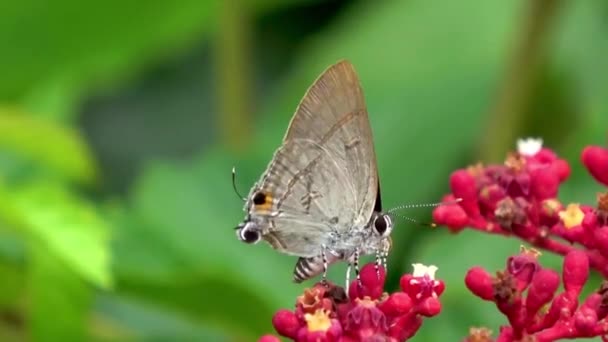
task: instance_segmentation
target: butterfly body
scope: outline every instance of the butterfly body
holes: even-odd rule
[[[375,153],[367,112],[358,78],[350,62],[342,61],[330,67],[318,78],[305,95],[292,119],[282,144],[277,150],[261,178],[252,188],[245,203],[246,218],[237,228],[237,236],[243,241],[251,243],[264,240],[277,250],[283,253],[300,257],[294,271],[294,280],[300,281],[326,271],[327,265],[342,260],[356,264],[359,255],[376,254],[386,254],[390,245],[389,235],[392,228],[390,217],[382,213]]]

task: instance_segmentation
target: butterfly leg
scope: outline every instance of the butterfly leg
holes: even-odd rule
[[[387,261],[388,251],[383,251],[381,256],[382,258],[382,264],[386,272],[387,271],[388,273],[388,266]]]
[[[362,285],[361,278],[360,276],[359,263],[360,252],[358,248],[356,248],[354,253],[353,260],[353,264],[358,285],[361,289]]]
[[[326,248],[323,244],[321,254],[323,266],[323,270],[322,279],[321,281],[323,285],[327,287],[328,286],[327,282],[327,278],[328,264],[326,253]]]
[[[378,278],[380,278],[380,266],[384,266],[383,261],[383,251],[381,251],[377,250],[375,254],[375,270]]]
[[[344,288],[347,294],[350,285],[350,281],[351,265],[349,262],[347,268],[346,273],[346,275],[345,288]]]

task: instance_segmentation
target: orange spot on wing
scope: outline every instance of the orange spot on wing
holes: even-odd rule
[[[264,193],[264,203],[258,204],[255,205],[255,209],[261,211],[269,211],[272,209],[273,199],[272,195],[271,195],[268,193]]]

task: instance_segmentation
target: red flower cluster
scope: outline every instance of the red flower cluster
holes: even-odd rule
[[[414,335],[420,327],[424,317],[436,316],[441,310],[440,296],[444,289],[444,282],[434,279],[435,266],[426,267],[420,264],[414,264],[414,273],[403,275],[400,281],[401,291],[390,294],[384,293],[385,271],[382,267],[377,272],[375,264],[371,263],[364,266],[361,271],[361,283],[355,280],[350,284],[347,297],[344,289],[331,283],[317,283],[297,299],[295,310],[280,310],[274,315],[272,323],[278,333],[294,341],[309,342],[385,341],[405,341]],[[259,339],[259,342],[279,342],[278,336],[266,335]]]
[[[509,155],[503,165],[478,165],[455,171],[450,178],[451,194],[444,197],[451,203],[438,206],[433,213],[435,224],[448,226],[452,231],[457,232],[467,227],[490,233],[516,236],[536,247],[564,255],[576,249],[576,244],[586,253],[592,267],[608,278],[608,194],[599,194],[597,206],[573,204],[563,205],[556,197],[560,186],[570,175],[570,165],[547,148],[541,148],[539,141],[530,140],[521,142],[519,151]],[[594,178],[604,185],[608,185],[608,150],[600,147],[591,146],[584,149],[581,158],[583,163]]]
[[[598,291],[590,294],[579,307],[579,295],[589,276],[589,260],[583,251],[570,251],[564,259],[562,274],[564,291],[555,296],[561,280],[557,272],[541,267],[537,259],[539,252],[522,248],[520,254],[510,257],[507,261],[505,270],[498,271],[494,277],[481,267],[473,267],[467,273],[465,283],[471,292],[482,299],[494,302],[499,310],[507,317],[510,325],[501,327],[497,342],[520,341],[549,342],[567,338],[593,337],[608,335],[608,320],[605,319],[608,313],[608,282],[604,282]],[[489,330],[484,328],[473,328],[465,341],[492,341]]]

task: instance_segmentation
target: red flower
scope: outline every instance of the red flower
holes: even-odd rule
[[[344,289],[331,283],[317,283],[297,298],[295,311],[279,310],[274,316],[272,322],[278,334],[295,341],[333,342],[366,341],[405,341],[414,335],[421,326],[423,318],[437,315],[441,310],[440,296],[445,288],[443,282],[435,279],[436,267],[414,264],[414,274],[405,274],[401,280],[402,290],[390,294],[384,293],[385,270],[381,267],[377,270],[375,263],[364,265],[360,273],[361,282],[353,281],[349,287],[349,297],[346,298]],[[265,334],[259,341],[272,342],[274,337]]]
[[[517,282],[510,265],[514,260],[530,260],[531,250],[523,249],[518,255],[510,257],[505,270],[498,272],[495,278],[482,268],[476,266],[469,270],[465,282],[468,288],[477,296],[487,301],[492,301],[507,318],[511,325],[501,327],[497,341],[555,341],[560,339],[602,336],[608,334],[608,323],[603,320],[607,315],[605,295],[608,285],[603,286],[596,292],[587,297],[581,306],[577,305],[581,289],[588,279],[589,263],[587,256],[584,252],[572,251],[565,257],[562,273],[564,291],[555,297],[561,279],[555,271],[541,267],[534,257],[534,267],[530,269],[531,282]],[[479,337],[479,341],[493,341],[487,329],[476,329],[471,330],[465,341],[478,341],[473,338]],[[543,309],[548,306],[548,311]]]
[[[450,178],[450,186],[452,193],[445,196],[447,200],[461,198],[461,202],[439,205],[433,212],[434,223],[444,225],[454,232],[458,232],[467,227],[489,233],[515,236],[535,247],[564,255],[575,250],[581,250],[588,258],[590,266],[608,277],[608,193],[598,195],[596,207],[572,203],[563,205],[557,198],[559,187],[570,175],[570,167],[567,162],[559,158],[556,153],[546,148],[542,148],[542,141],[534,139],[518,140],[518,151],[507,156],[504,164],[483,166],[479,164],[453,172]],[[597,146],[589,146],[584,149],[581,159],[593,177],[604,185],[608,185],[608,150]],[[524,279],[530,272],[530,263],[522,274],[514,274],[520,283],[532,280]]]

